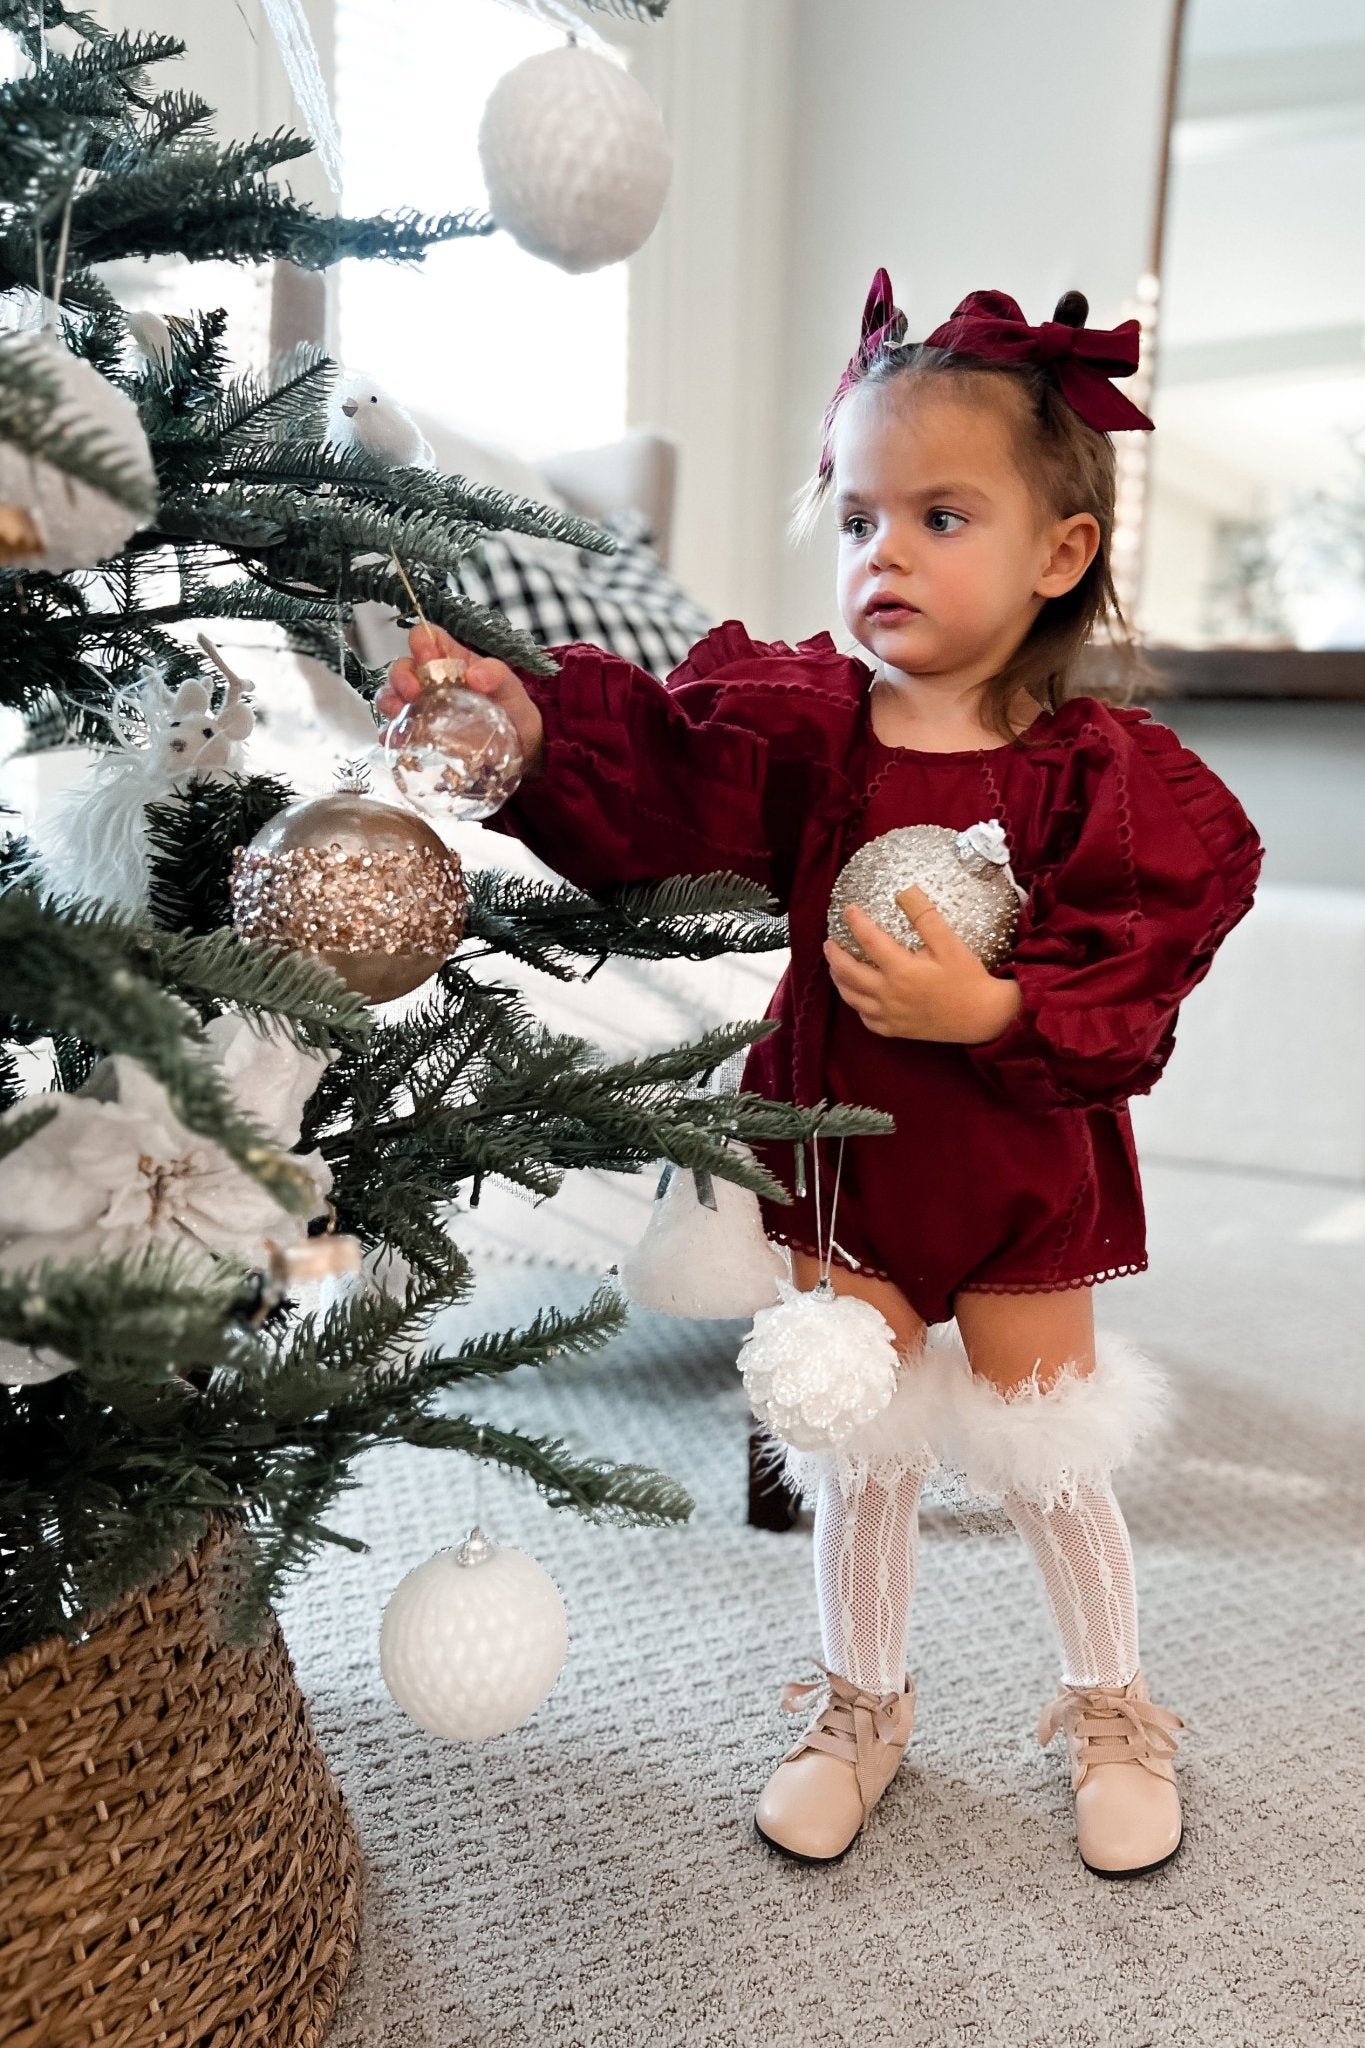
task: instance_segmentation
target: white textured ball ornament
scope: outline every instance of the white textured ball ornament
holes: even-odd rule
[[[0,441],[0,507],[21,507],[31,524],[28,536],[5,546],[0,560],[5,568],[59,573],[93,566],[120,552],[135,532],[152,522],[158,505],[158,483],[150,448],[135,404],[87,362],[70,351],[54,333],[26,331],[0,337],[0,380],[19,376],[30,363],[41,370],[60,393],[52,415],[93,451],[116,462],[124,486],[119,498],[81,482],[50,460],[32,457],[12,442]]]
[[[644,244],[658,221],[671,178],[672,150],[658,107],[627,70],[592,51],[572,44],[528,58],[499,80],[488,99],[478,132],[478,148],[492,215],[520,246],[571,273],[588,272],[627,258]]]
[[[491,1544],[477,1527],[457,1549],[441,1551],[403,1577],[386,1605],[380,1632],[380,1663],[384,1683],[399,1708],[419,1726],[433,1734],[473,1743],[518,1729],[551,1693],[564,1665],[568,1643],[566,1609],[555,1582],[535,1560],[518,1549]]]
[[[900,1360],[890,1323],[869,1301],[836,1292],[823,1277],[814,1290],[800,1290],[786,1281],[777,1282],[780,1304],[757,1313],[737,1360],[754,1415],[796,1450],[832,1450],[886,1409],[895,1394]]]
[[[643,1237],[619,1260],[618,1277],[624,1296],[638,1307],[699,1319],[748,1317],[767,1304],[776,1304],[778,1282],[789,1275],[788,1259],[766,1238],[757,1194],[712,1174],[704,1176],[715,1205],[710,1207],[698,1190],[694,1172],[673,1166],[663,1194],[654,1201]],[[736,1141],[733,1149],[750,1160],[751,1149]]]

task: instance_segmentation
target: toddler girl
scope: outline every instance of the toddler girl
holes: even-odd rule
[[[1166,1378],[1131,1345],[1093,1328],[1092,1286],[1145,1268],[1144,1214],[1126,1098],[1151,1088],[1171,1051],[1177,1007],[1250,903],[1263,849],[1228,788],[1148,712],[1074,693],[1076,658],[1097,627],[1124,630],[1110,575],[1115,429],[1152,425],[1110,381],[1137,367],[1137,323],[1091,331],[1078,293],[1035,329],[1005,293],[973,292],[924,343],[911,343],[882,270],[864,308],[861,342],[827,410],[820,466],[797,506],[801,533],[832,494],[839,529],[839,612],[866,660],[841,653],[826,632],[792,646],[755,643],[736,620],[709,632],[665,683],[589,645],[559,646],[552,680],[472,657],[468,680],[509,711],[527,754],[528,776],[488,827],[511,833],[584,890],[729,869],[767,885],[789,917],[790,961],[766,1012],[781,1028],[748,1051],[741,1086],[779,1101],[860,1103],[894,1115],[896,1131],[842,1141],[835,1216],[831,1173],[807,1175],[793,1206],[762,1202],[765,1229],[790,1247],[799,1288],[820,1277],[880,1309],[904,1358],[891,1407],[833,1454],[785,1452],[788,1472],[813,1499],[823,1678],[783,1697],[813,1716],[762,1792],[755,1823],[769,1844],[804,1861],[831,1862],[846,1852],[897,1769],[913,1726],[915,1687],[905,1668],[923,1479],[942,1463],[1010,1518],[1033,1555],[1061,1648],[1061,1679],[1037,1735],[1066,1731],[1082,1860],[1105,1877],[1152,1871],[1178,1849],[1182,1825],[1172,1759],[1180,1716],[1152,1702],[1141,1666],[1132,1548],[1110,1477],[1167,1411]],[[1023,900],[1011,957],[988,970],[917,887],[897,897],[922,944],[907,948],[854,906],[845,913],[863,959],[825,937],[830,894],[843,863],[866,841],[911,823],[965,829],[985,820],[1002,828]],[[421,687],[412,659],[395,662],[378,705],[389,716]],[[436,629],[411,635],[414,660],[467,651]],[[786,1186],[787,1143],[754,1141],[753,1152]]]

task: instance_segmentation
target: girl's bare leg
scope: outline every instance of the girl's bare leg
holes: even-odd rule
[[[869,1478],[852,1494],[846,1494],[833,1477],[822,1477],[816,1497],[814,1539],[816,1586],[825,1665],[856,1684],[876,1693],[901,1692],[905,1679],[908,1624],[917,1576],[921,1475],[909,1469],[895,1481]],[[831,1261],[830,1280],[835,1292],[867,1299],[886,1317],[909,1372],[926,1333],[924,1323],[895,1284],[856,1273]],[[803,1292],[814,1288],[821,1274],[816,1257],[793,1249],[793,1279]]]
[[[894,1283],[855,1272],[831,1260],[829,1274],[832,1287],[837,1294],[848,1293],[869,1301],[883,1314],[893,1330],[897,1347],[908,1354],[922,1347],[926,1326],[904,1294]],[[820,1265],[814,1255],[791,1248],[794,1284],[803,1292],[815,1288],[820,1276]]]
[[[1095,1366],[1095,1340],[1092,1289],[1088,1287],[1027,1294],[957,1293],[953,1304],[958,1325],[974,1373],[987,1379],[1003,1393],[1029,1379],[1037,1365],[1040,1391],[1049,1387],[1063,1364],[1070,1361],[1079,1375],[1087,1376]]]
[[[1139,1634],[1134,1562],[1127,1526],[1108,1479],[1078,1482],[1067,1501],[1046,1507],[1022,1491],[1007,1493],[1001,1502],[1034,1557],[1063,1657],[1062,1683],[1073,1687],[1126,1686],[1139,1668]],[[1095,1370],[1095,1340],[1091,1289],[1012,1295],[958,1293],[954,1306],[973,1372],[1005,1397],[1036,1375],[1039,1392],[1045,1396],[1064,1364],[1070,1363],[1078,1377],[1086,1378]]]

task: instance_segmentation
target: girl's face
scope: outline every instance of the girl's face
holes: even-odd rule
[[[1005,403],[972,403],[927,380],[902,394],[865,384],[848,395],[837,418],[834,473],[836,522],[839,530],[838,600],[843,622],[884,671],[972,684],[995,674],[1022,641],[1044,601],[1077,583],[1099,544],[1098,523],[1088,514],[1053,521],[1042,512],[1015,464]]]

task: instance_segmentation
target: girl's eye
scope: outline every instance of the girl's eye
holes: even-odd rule
[[[871,523],[861,515],[850,515],[844,523],[843,531],[848,534],[853,526],[867,526]],[[856,534],[850,537],[858,538]]]
[[[927,522],[931,524],[932,530],[938,533],[947,533],[957,530],[956,527],[933,523],[939,521],[957,521],[961,526],[967,523],[965,515],[961,515],[941,507],[934,507],[926,516]]]

